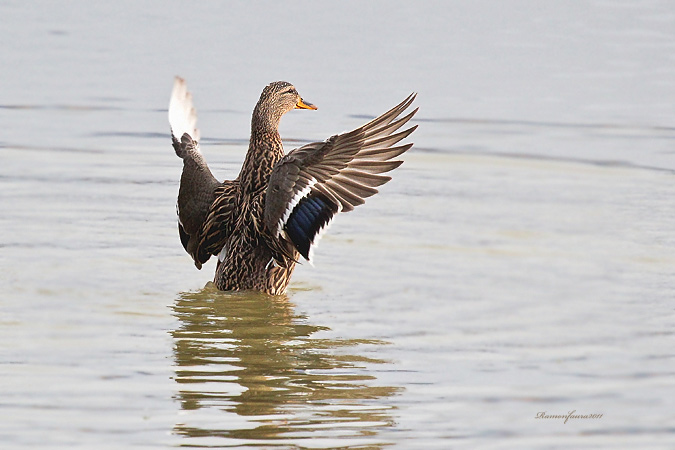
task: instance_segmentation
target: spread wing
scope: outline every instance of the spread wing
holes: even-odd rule
[[[192,257],[198,270],[213,254],[219,253],[220,248],[215,248],[218,244],[225,241],[229,231],[229,224],[221,222],[229,220],[229,199],[233,194],[237,181],[227,181],[220,183],[212,174],[199,148],[199,131],[196,126],[197,116],[192,100],[192,95],[188,92],[185,81],[179,77],[175,78],[169,108],[169,119],[172,135],[172,142],[175,152],[183,161],[183,166],[176,208],[178,217],[179,236],[185,249]]]
[[[392,179],[382,173],[389,172],[403,163],[399,160],[392,160],[412,147],[412,143],[395,146],[402,140],[411,134],[418,126],[396,132],[413,117],[417,109],[399,118],[415,99],[415,93],[411,95],[400,104],[368,123],[350,132],[333,136],[326,141],[309,144],[294,150],[287,155],[274,167],[266,193],[264,217],[266,228],[289,250],[282,252],[288,257],[292,257],[292,248],[296,249],[306,260],[311,261],[314,249],[320,237],[337,213],[350,211],[378,192],[376,188]]]
[[[203,263],[207,261],[211,255],[219,255],[226,245],[227,241],[233,230],[236,218],[234,217],[235,209],[235,199],[239,184],[238,178],[235,180],[225,180],[216,190],[216,197],[210,207],[199,233],[198,260]]]

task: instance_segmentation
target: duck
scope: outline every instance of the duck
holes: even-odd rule
[[[316,106],[302,98],[293,84],[285,81],[272,82],[263,89],[252,115],[249,145],[241,170],[235,179],[220,181],[213,175],[200,149],[200,135],[192,96],[183,77],[175,77],[168,112],[173,149],[183,164],[176,206],[180,241],[198,269],[213,256],[217,258],[213,283],[218,290],[229,291],[255,290],[274,296],[285,294],[295,267],[302,260],[312,264],[315,250],[321,237],[337,215],[351,211],[377,192],[377,188],[392,179],[386,173],[398,168],[404,162],[396,158],[410,149],[413,143],[400,143],[417,129],[417,124],[400,131],[417,112],[419,107],[408,112],[416,97],[415,92],[386,112],[354,130],[334,135],[324,141],[310,143],[285,153],[279,130],[280,121],[285,114],[295,109],[317,110]]]

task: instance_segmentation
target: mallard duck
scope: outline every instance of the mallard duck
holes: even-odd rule
[[[413,143],[395,145],[415,131],[416,125],[398,132],[416,113],[417,109],[400,118],[416,97],[412,94],[392,109],[355,130],[332,136],[325,141],[305,145],[285,154],[278,128],[282,116],[293,109],[317,110],[316,106],[302,99],[293,85],[283,81],[273,82],[264,88],[252,114],[250,143],[242,168],[236,179],[219,182],[212,174],[199,148],[199,131],[196,126],[196,113],[184,80],[176,77],[168,110],[173,147],[183,162],[177,205],[179,238],[198,269],[212,256],[218,257],[214,283],[219,290],[257,290],[273,295],[284,294],[295,266],[302,258],[310,263],[319,239],[337,214],[350,211],[378,192],[376,188],[391,179],[383,174],[401,166],[402,161],[393,159],[411,148]]]

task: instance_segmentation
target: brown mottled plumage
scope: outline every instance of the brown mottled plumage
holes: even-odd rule
[[[378,187],[391,179],[383,174],[399,166],[403,162],[391,160],[409,149],[413,144],[395,145],[415,130],[416,126],[396,132],[416,114],[417,109],[403,117],[398,118],[413,102],[415,95],[411,95],[400,104],[368,123],[352,131],[298,148],[285,155],[278,127],[282,116],[293,108],[316,109],[313,105],[304,102],[292,85],[286,82],[275,82],[265,87],[253,112],[249,148],[239,176],[234,180],[218,182],[212,174],[199,150],[195,110],[183,79],[176,78],[169,108],[173,145],[177,155],[183,159],[184,164],[177,204],[181,242],[199,269],[212,255],[219,257],[214,282],[220,290],[257,290],[276,295],[284,293],[296,264],[301,256],[309,262],[321,235],[337,213],[350,211],[376,192]]]

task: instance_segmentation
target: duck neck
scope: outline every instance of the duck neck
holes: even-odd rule
[[[268,184],[269,178],[276,163],[284,156],[282,140],[278,131],[277,127],[261,126],[256,126],[256,120],[254,116],[250,141],[248,151],[239,177],[242,187],[245,192],[253,193],[265,188]]]
[[[278,129],[283,113],[267,104],[261,99],[256,105],[253,111],[251,125],[252,133],[256,131],[273,132],[278,132]]]

